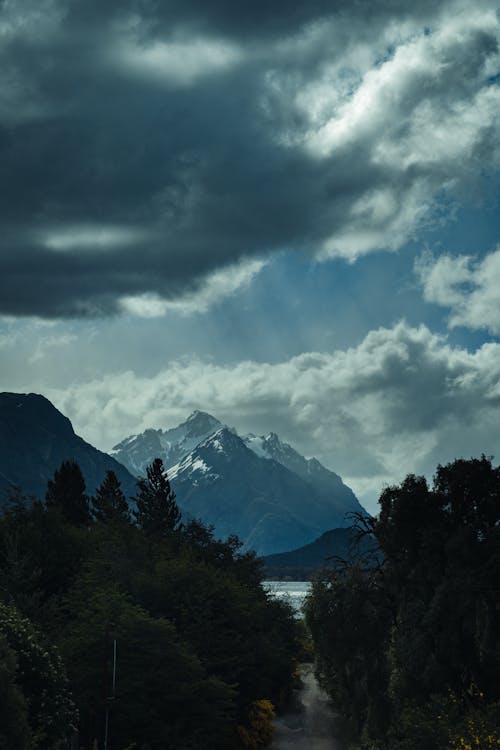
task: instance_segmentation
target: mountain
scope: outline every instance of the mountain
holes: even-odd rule
[[[177,427],[165,430],[149,430],[125,439],[113,448],[112,455],[136,475],[144,474],[147,466],[157,456],[162,458],[184,516],[197,517],[214,526],[217,536],[223,537],[236,532],[247,548],[253,548],[260,554],[289,550],[311,541],[328,529],[351,525],[345,514],[364,511],[351,489],[346,486],[338,475],[322,466],[315,458],[307,459],[273,433],[261,437],[251,434],[242,438],[214,417],[196,410],[188,419]]]
[[[116,473],[127,496],[131,497],[136,491],[135,475],[142,475],[155,457],[160,456],[163,460],[185,517],[199,518],[213,526],[218,537],[238,534],[247,549],[253,549],[261,555],[285,551],[309,543],[327,529],[351,525],[345,514],[352,512],[364,512],[353,493],[336,474],[323,467],[316,459],[306,459],[274,433],[259,437],[252,435],[242,438],[211,415],[197,411],[177,427],[165,430],[151,430],[125,439],[114,448],[112,457],[101,452],[76,435],[68,418],[63,415],[42,395],[32,394],[0,393],[0,503],[18,485],[27,496],[44,497],[47,483],[64,459],[73,459],[81,466],[89,494],[93,493],[109,468]]]
[[[65,459],[74,459],[81,467],[87,486],[87,492],[92,493],[103,480],[107,470],[113,470],[121,482],[124,493],[130,497],[136,491],[136,480],[125,468],[113,458],[95,448],[76,435],[69,419],[61,414],[44,396],[34,394],[0,393],[0,504],[16,485],[21,488],[24,494],[44,498],[48,479],[53,478],[54,472]]]
[[[340,476],[324,467],[316,458],[306,459],[288,444],[280,440],[277,434],[272,432],[265,436],[256,436],[251,434],[244,438],[245,444],[260,457],[269,460],[274,460],[281,464],[300,477],[307,483],[314,487],[317,493],[329,498],[334,505],[337,514],[343,518],[346,512],[351,512],[365,513],[351,489],[344,484]],[[348,525],[343,521],[339,526]]]
[[[217,536],[223,537],[236,532],[247,547],[262,555],[297,547],[315,538],[327,528],[350,525],[345,518],[346,512],[361,509],[353,493],[341,481],[335,492],[325,492],[323,485],[319,488],[273,458],[260,455],[232,430],[222,427],[201,442],[180,461],[167,470],[181,509],[185,515],[201,519],[214,526]]]
[[[160,457],[167,467],[177,463],[202,441],[223,426],[217,419],[206,413],[197,410],[192,413],[188,419],[177,427],[163,431],[162,429],[148,429],[141,434],[128,437],[113,447],[110,454],[133,474],[137,476],[145,476],[146,468],[154,458]]]
[[[352,528],[337,528],[328,531],[312,542],[292,551],[268,555],[263,558],[265,574],[268,579],[306,580],[310,578],[320,569],[326,567],[335,567],[340,560],[353,561],[362,558],[367,560],[380,558],[375,540],[365,537],[357,543],[355,532]]]

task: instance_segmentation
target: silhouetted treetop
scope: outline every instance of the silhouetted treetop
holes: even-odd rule
[[[137,509],[134,514],[138,526],[149,536],[160,539],[168,537],[171,533],[179,529],[181,522],[181,514],[161,459],[157,458],[146,468],[147,478],[140,478],[137,483],[138,492],[135,498]]]
[[[49,480],[45,499],[47,508],[53,508],[58,510],[66,521],[76,526],[87,525],[90,521],[89,502],[86,493],[85,481],[79,465],[73,460],[62,461],[60,468],[55,471],[53,480]]]

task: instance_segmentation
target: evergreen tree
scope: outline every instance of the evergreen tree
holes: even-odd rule
[[[58,509],[65,520],[75,526],[83,526],[89,524],[90,520],[89,503],[85,490],[85,481],[79,465],[73,460],[67,460],[62,462],[60,469],[55,471],[53,480],[49,480],[46,495],[46,507]]]
[[[179,529],[181,524],[181,514],[161,459],[157,458],[147,468],[147,476],[138,480],[138,493],[135,498],[137,509],[134,514],[138,526],[149,536],[161,539],[168,537],[171,533]]]
[[[130,514],[128,504],[122,491],[120,483],[116,475],[112,470],[107,470],[105,478],[101,484],[92,500],[93,515],[96,521],[105,524],[121,521],[128,523],[130,522]]]

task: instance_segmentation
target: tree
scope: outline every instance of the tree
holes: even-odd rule
[[[93,515],[96,521],[105,524],[109,524],[117,521],[130,522],[130,514],[128,504],[122,491],[120,483],[116,475],[112,470],[107,470],[105,478],[97,490],[92,500]]]
[[[60,750],[64,742],[76,729],[77,713],[71,697],[64,667],[58,651],[48,644],[36,626],[29,620],[21,615],[15,607],[0,603],[0,643],[3,642],[4,656],[7,673],[13,668],[12,656],[9,661],[9,652],[15,657],[15,676],[16,684],[24,699],[25,709],[21,700],[10,690],[9,700],[19,713],[20,719],[25,711],[33,739],[32,747],[38,750]],[[10,651],[5,651],[5,644]]]
[[[53,480],[49,480],[46,495],[46,507],[57,509],[68,523],[77,526],[84,526],[90,523],[89,501],[86,492],[85,481],[79,465],[73,460],[63,461],[59,469],[55,471]]]
[[[161,459],[157,458],[146,469],[147,476],[138,480],[138,493],[135,497],[137,508],[134,515],[138,526],[149,536],[159,539],[164,539],[180,528],[181,522],[181,514]]]
[[[16,681],[17,661],[14,653],[9,647],[3,635],[0,635],[0,750],[27,750],[33,747],[32,733],[28,721],[26,700]]]
[[[63,645],[81,715],[80,736],[84,747],[92,746],[93,740],[98,740],[101,748],[104,725],[105,704],[109,704],[109,730],[113,748],[146,747],[156,750],[196,750],[232,748],[231,731],[235,721],[235,688],[212,675],[208,675],[192,646],[179,635],[174,625],[166,619],[154,617],[113,586],[95,587],[95,582],[82,578],[66,601],[72,618],[65,629]],[[108,701],[112,691],[113,639],[117,645],[117,664],[115,696],[113,702]]]
[[[500,472],[484,455],[480,459],[458,460],[438,468],[431,488],[423,477],[409,475],[400,486],[387,487],[380,497],[381,514],[370,523],[385,558],[380,566],[357,573],[353,568],[325,575],[315,582],[307,607],[307,619],[315,642],[321,679],[341,712],[350,717],[357,734],[373,745],[398,750],[415,750],[424,746],[430,750],[470,746],[462,734],[455,744],[450,743],[449,727],[490,726],[500,718],[499,688],[500,652],[500,620],[498,606],[498,581],[500,577]],[[476,736],[490,736],[481,730]]]
[[[325,569],[313,582],[312,591],[306,601],[306,620],[315,644],[317,667],[322,685],[328,692],[347,725],[348,731],[358,737],[362,733],[378,736],[384,731],[389,719],[389,700],[385,693],[388,683],[388,665],[384,647],[386,638],[391,626],[389,606],[384,594],[379,588],[379,571],[367,571],[357,566],[334,570]]]

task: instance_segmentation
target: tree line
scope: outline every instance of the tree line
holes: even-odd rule
[[[131,509],[112,470],[92,497],[87,496],[83,474],[75,461],[64,461],[48,483],[45,502],[25,499],[19,491],[12,495],[0,519],[0,750],[102,750],[231,750],[263,747],[270,739],[274,708],[285,701],[293,683],[300,632],[289,605],[271,599],[261,586],[262,570],[253,552],[243,552],[237,537],[217,541],[211,528],[196,520],[183,521],[161,460],[156,458],[139,481]]]
[[[315,645],[318,675],[338,711],[346,718],[346,732],[352,747],[383,750],[488,750],[500,747],[500,468],[492,466],[491,460],[483,455],[480,459],[460,460],[438,467],[431,487],[423,477],[409,475],[400,486],[389,487],[381,494],[379,517],[359,520],[360,536],[373,535],[380,547],[384,560],[325,571],[315,579],[306,607],[306,617]]]

